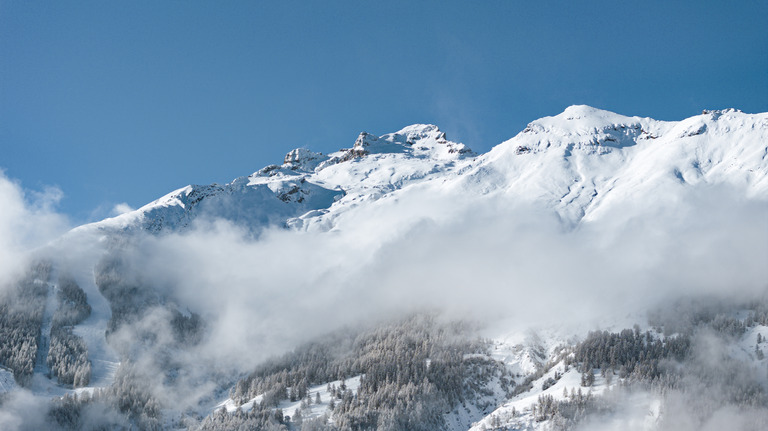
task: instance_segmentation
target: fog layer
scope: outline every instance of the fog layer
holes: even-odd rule
[[[764,202],[744,200],[730,189],[702,188],[681,198],[674,208],[649,205],[638,212],[617,207],[605,217],[573,227],[563,225],[552,210],[529,204],[515,204],[490,196],[461,202],[446,196],[415,192],[344,215],[331,232],[299,232],[272,228],[254,240],[239,227],[222,220],[200,222],[188,233],[142,238],[134,256],[141,272],[186,307],[207,317],[211,324],[211,337],[202,354],[244,359],[249,363],[336,328],[425,309],[441,311],[458,318],[512,321],[515,329],[555,323],[572,323],[642,310],[687,295],[749,298],[764,292],[768,278],[768,205]]]

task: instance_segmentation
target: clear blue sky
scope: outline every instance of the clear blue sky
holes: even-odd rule
[[[768,112],[768,1],[521,2],[515,1],[327,1],[0,1],[0,168],[29,190],[56,184],[65,193],[59,209],[77,223],[104,217],[117,202],[137,207],[185,184],[224,183],[280,160],[288,150],[301,146],[326,153],[351,145],[360,130],[382,135],[413,123],[435,123],[453,139],[482,152],[519,132],[530,120],[558,113],[571,104],[586,104],[630,115],[676,120],[700,113],[705,108],[735,107],[748,112]]]

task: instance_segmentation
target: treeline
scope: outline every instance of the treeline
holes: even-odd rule
[[[95,281],[100,291],[109,302],[112,313],[106,332],[107,342],[121,354],[121,362],[111,386],[93,391],[88,395],[69,396],[55,403],[49,414],[51,422],[66,430],[83,429],[84,424],[99,423],[87,412],[108,411],[109,415],[105,419],[105,429],[127,429],[160,430],[163,422],[162,413],[163,403],[172,401],[163,390],[173,391],[174,379],[178,377],[181,365],[177,353],[200,342],[205,329],[201,318],[193,313],[186,315],[173,308],[153,287],[143,282],[130,265],[121,255],[118,249],[98,264],[95,269]],[[64,382],[71,382],[75,386],[87,384],[91,369],[82,340],[72,334],[71,326],[86,318],[91,313],[84,292],[71,280],[62,280],[61,285],[60,307],[54,318],[49,363],[53,372]]]
[[[573,390],[561,399],[556,399],[551,395],[540,395],[536,403],[532,408],[532,414],[535,422],[540,422],[550,420],[552,430],[566,430],[571,429],[589,416],[599,415],[611,412],[615,406],[607,396],[596,397],[587,392],[583,392],[580,387],[578,390]]]
[[[288,431],[290,424],[286,419],[280,409],[275,410],[260,408],[255,408],[247,412],[239,410],[233,413],[229,413],[223,410],[219,410],[205,418],[197,429],[200,431],[224,431],[237,430],[260,431]],[[295,430],[302,430],[301,426],[291,426]]]
[[[356,393],[346,388],[330,388],[334,398],[329,401],[333,421],[318,420],[310,421],[302,420],[299,427],[293,417],[290,422],[284,420],[279,424],[288,424],[293,429],[376,430],[434,430],[445,426],[445,415],[461,404],[473,404],[483,409],[495,403],[494,393],[488,389],[490,381],[495,379],[508,397],[514,384],[505,367],[487,356],[489,343],[473,336],[473,328],[463,323],[444,323],[432,315],[416,315],[395,323],[388,324],[354,334],[348,331],[334,335],[321,342],[311,343],[261,366],[249,376],[236,384],[229,395],[237,402],[242,403],[259,395],[264,395],[261,404],[254,406],[253,413],[241,414],[251,426],[256,417],[271,417],[265,412],[273,411],[282,400],[300,400],[307,396],[307,387],[360,375],[360,385]],[[207,418],[201,430],[227,429],[238,416],[218,413]],[[276,425],[264,423],[253,429]]]
[[[641,332],[638,327],[617,332],[597,331],[589,333],[585,340],[564,351],[546,369],[563,359],[566,367],[575,366],[582,372],[581,386],[589,387],[594,383],[597,369],[609,385],[614,376],[620,378],[615,389],[597,397],[573,388],[560,401],[549,395],[542,395],[531,411],[535,421],[549,421],[550,428],[556,430],[573,429],[585,419],[611,413],[625,401],[621,398],[636,389],[652,392],[661,397],[672,392],[677,393],[679,409],[686,409],[686,420],[702,426],[714,412],[727,405],[758,418],[756,424],[768,418],[768,395],[766,391],[764,370],[759,370],[721,350],[730,344],[738,341],[748,328],[755,325],[768,323],[768,302],[757,301],[746,304],[723,304],[708,300],[697,299],[677,302],[650,314],[650,319],[655,331]],[[517,412],[490,418],[491,429],[505,429],[513,423]],[[680,412],[669,411],[660,417],[662,421]],[[738,319],[736,311],[748,311],[747,317]],[[556,382],[557,378],[546,381],[544,386],[550,386]]]
[[[70,394],[54,400],[47,414],[50,424],[65,430],[98,429],[138,429],[150,431],[161,431],[162,427],[161,404],[154,396],[147,383],[148,379],[144,369],[129,361],[121,363],[117,371],[113,384],[107,388],[97,388],[90,393]]]
[[[16,382],[23,387],[30,383],[33,373],[48,290],[48,282],[50,278],[51,266],[50,262],[39,262],[32,265],[23,278],[7,289],[0,290],[0,363],[12,371]]]
[[[666,306],[657,309],[649,313],[649,322],[656,332],[669,336],[674,334],[693,335],[696,330],[702,327],[708,327],[722,334],[734,336],[739,336],[743,334],[747,326],[751,326],[756,323],[768,324],[768,311],[766,306],[768,299],[764,301],[758,300],[745,303],[740,303],[719,298],[707,297],[699,297],[697,298],[688,298],[675,301]],[[740,309],[751,310],[751,318],[741,319],[734,317],[734,310]]]
[[[128,350],[144,349],[159,350],[176,347],[197,345],[202,339],[205,329],[203,320],[196,313],[183,314],[170,305],[167,300],[150,284],[136,275],[137,271],[121,256],[121,251],[117,250],[100,261],[95,268],[95,280],[100,293],[108,300],[112,314],[107,326],[107,338],[120,329],[127,329],[131,334],[129,346],[125,346],[112,343],[117,350],[124,354],[128,354]],[[156,322],[148,327],[141,322],[150,317],[161,316],[161,322]],[[158,327],[156,323],[163,323],[162,327]]]
[[[59,383],[81,386],[87,385],[90,379],[91,365],[87,357],[87,347],[82,339],[72,333],[72,328],[90,315],[91,309],[87,302],[86,295],[73,279],[65,274],[59,277],[57,291],[57,308],[51,320],[50,334],[43,334],[43,323],[46,304],[49,293],[49,283],[52,269],[50,262],[38,262],[30,267],[26,275],[11,288],[4,292],[0,300],[0,363],[12,370],[17,383],[23,386],[28,384],[34,372],[36,356],[40,347],[40,340],[42,336],[50,337],[50,346],[45,359],[53,377],[57,377]]]
[[[114,252],[97,263],[94,271],[96,284],[101,294],[108,300],[111,311],[111,317],[108,323],[107,336],[113,333],[124,324],[130,324],[138,320],[145,311],[161,303],[160,297],[157,292],[145,283],[141,283],[133,273],[128,264],[119,252]]]
[[[53,317],[52,326],[57,327],[73,326],[80,323],[90,316],[91,312],[91,307],[88,303],[86,294],[80,287],[72,277],[66,274],[61,274],[58,279],[57,294],[58,307]]]
[[[56,377],[59,383],[71,385],[75,387],[87,386],[90,381],[91,373],[91,363],[88,359],[87,345],[80,337],[73,334],[72,327],[80,323],[90,315],[91,309],[85,293],[71,276],[64,274],[59,277],[58,283],[57,296],[58,307],[52,318],[50,338],[50,346],[46,360],[52,375]]]
[[[750,310],[745,322],[746,325],[749,326],[759,325],[768,326],[768,296],[767,294],[763,301],[754,301],[750,303],[748,309]]]
[[[618,333],[610,333],[606,331],[590,332],[586,338],[573,349],[573,355],[568,357],[567,364],[577,364],[583,373],[582,386],[590,386],[594,381],[593,369],[600,369],[602,374],[611,373],[618,373],[619,378],[630,378],[634,380],[652,380],[660,377],[662,371],[659,366],[660,361],[667,359],[681,361],[687,357],[691,348],[691,338],[687,335],[680,335],[663,339],[657,338],[649,331],[642,333],[637,326],[634,330],[626,329]]]

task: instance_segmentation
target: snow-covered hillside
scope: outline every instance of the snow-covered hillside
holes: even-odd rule
[[[697,186],[729,186],[742,191],[747,198],[768,199],[768,114],[746,114],[734,109],[711,111],[677,122],[659,121],[648,118],[628,117],[586,106],[570,106],[562,114],[533,121],[515,137],[496,146],[488,153],[477,156],[464,145],[451,141],[434,125],[414,125],[379,137],[363,132],[351,147],[328,155],[297,148],[287,154],[282,165],[270,165],[246,177],[241,177],[226,185],[187,186],[129,213],[88,226],[103,229],[141,229],[153,232],[171,231],[185,228],[197,218],[223,218],[243,224],[256,231],[268,225],[282,225],[297,229],[332,230],[343,213],[389,195],[402,196],[410,186],[428,187],[450,199],[482,196],[543,204],[553,209],[565,221],[573,225],[609,216],[612,209],[639,202],[649,206],[660,200],[676,199],[680,190]]]
[[[701,115],[677,122],[663,122],[647,118],[627,117],[585,106],[571,106],[559,115],[534,121],[522,132],[479,158],[465,177],[465,181],[484,190],[501,190],[510,197],[548,202],[565,219],[573,223],[583,220],[596,220],[610,212],[612,207],[638,201],[646,204],[671,196],[677,189],[700,185],[730,185],[744,192],[747,196],[764,199],[768,196],[768,114],[749,115],[732,109],[721,111],[706,111]]]
[[[656,429],[677,395],[691,412],[701,407],[682,395],[693,385],[739,392],[740,386],[702,378],[715,365],[729,366],[733,376],[755,378],[743,394],[711,397],[760,419],[768,396],[763,350],[766,335],[765,273],[768,188],[768,113],[748,114],[733,109],[710,111],[676,122],[625,116],[585,106],[571,106],[558,115],[533,121],[517,135],[479,156],[432,125],[417,124],[383,136],[361,133],[349,148],[325,155],[303,148],[290,151],[283,161],[221,185],[189,185],[121,216],[78,227],[40,251],[38,265],[15,291],[0,298],[5,343],[0,348],[0,393],[16,393],[24,385],[42,398],[56,398],[51,415],[63,429],[85,426],[82,417],[97,418],[110,426],[213,429],[259,424],[267,429],[396,429],[548,429],[581,425],[593,413],[606,420],[628,420],[632,429]],[[656,320],[648,318],[649,307],[682,298],[694,301],[694,307]],[[446,324],[440,319],[480,321],[489,328],[480,340],[464,324]],[[714,346],[728,350],[714,365],[699,357]],[[441,317],[390,322],[422,312],[447,314]],[[727,205],[743,205],[746,210],[731,218]],[[734,300],[720,308],[711,304],[714,298]],[[346,381],[350,391],[334,388]]]
[[[301,228],[305,219],[319,216],[337,208],[354,207],[368,200],[374,200],[390,192],[403,188],[409,184],[454,171],[456,163],[474,155],[466,146],[446,140],[445,134],[432,125],[412,125],[397,132],[378,137],[362,132],[351,147],[326,156],[301,148],[288,152],[282,165],[270,165],[246,177],[241,177],[226,185],[188,186],[173,192],[132,212],[92,225],[100,229],[140,229],[155,232],[183,229],[196,218],[222,218],[243,224],[256,231],[268,225],[288,225]]]

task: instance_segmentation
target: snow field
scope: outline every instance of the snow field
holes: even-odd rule
[[[297,410],[301,409],[301,414],[304,419],[311,419],[319,417],[326,413],[329,413],[329,403],[331,399],[331,395],[327,389],[328,385],[334,386],[338,389],[343,382],[350,391],[356,393],[360,385],[360,380],[361,376],[356,376],[349,379],[343,380],[338,380],[308,388],[308,394],[311,399],[311,403],[305,408],[301,408],[302,402],[301,400],[293,402],[286,400],[281,401],[277,407],[282,410],[284,415],[294,417]],[[263,400],[264,394],[255,397],[238,407],[233,399],[228,399],[218,404],[213,410],[215,411],[224,408],[227,412],[231,413],[235,412],[238,408],[244,411],[250,411],[254,406]],[[321,400],[320,404],[315,403],[316,396],[319,392]]]

